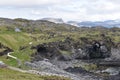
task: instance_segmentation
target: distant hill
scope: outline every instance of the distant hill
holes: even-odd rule
[[[93,21],[95,22],[91,21],[81,21],[83,22],[75,21],[71,21],[65,22],[60,18],[44,18],[40,20],[44,20],[49,21],[55,23],[64,24],[62,23],[73,25],[71,26],[82,27],[92,27],[101,26],[109,28],[114,27],[120,27],[120,20],[113,20],[99,21]]]
[[[107,28],[118,27],[120,28],[120,20],[113,20],[99,21],[93,21],[95,22],[89,21],[85,21],[81,22],[77,21],[71,21],[65,22],[60,18],[43,18],[39,20],[30,20],[19,18],[14,19],[4,18],[0,18],[0,26],[4,26],[11,27],[9,26],[14,27],[39,27],[43,26],[41,27],[45,26],[51,28],[49,27],[54,28],[57,26],[58,29],[58,26],[63,27],[64,25],[65,28],[74,27],[74,28],[79,27],[93,27],[102,26]]]
[[[64,21],[60,18],[44,18],[40,20],[45,20],[56,23],[64,23]]]
[[[109,28],[114,27],[120,27],[120,20],[108,20],[104,21],[94,21],[96,22],[88,21],[79,22],[73,21],[68,21],[67,23],[75,26],[82,27],[90,27],[101,26]]]

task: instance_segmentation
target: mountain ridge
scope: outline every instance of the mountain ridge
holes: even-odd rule
[[[90,27],[101,26],[109,28],[114,27],[120,27],[120,20],[108,20],[104,21],[93,21],[95,22],[89,21],[84,21],[80,22],[74,21],[69,21],[66,23],[73,25],[77,25],[79,27]]]
[[[113,20],[98,21],[76,21],[72,20],[74,21],[69,21],[65,22],[62,18],[44,18],[36,20],[32,20],[21,18],[9,19],[11,18],[1,18],[0,16],[0,25],[4,24],[5,22],[5,21],[9,24],[13,24],[15,20],[16,21],[20,22],[18,21],[23,22],[29,22],[36,23],[37,21],[37,23],[42,21],[46,21],[57,24],[63,24],[68,25],[66,24],[78,27],[93,27],[102,26],[107,28],[118,27],[120,28],[120,20],[119,19]]]

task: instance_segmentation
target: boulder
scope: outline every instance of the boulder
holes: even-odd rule
[[[113,60],[120,60],[120,49],[114,48],[111,49],[111,54],[110,58]]]
[[[105,58],[110,56],[110,51],[108,51],[108,49],[106,45],[102,45],[98,42],[96,42],[92,44],[88,44],[83,48],[83,52],[86,54],[84,54],[86,59],[90,59],[99,58]]]

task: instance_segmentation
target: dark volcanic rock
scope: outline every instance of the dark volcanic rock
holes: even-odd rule
[[[38,61],[41,60],[43,60],[45,58],[49,59],[53,59],[57,58],[57,55],[59,58],[60,54],[59,50],[57,50],[57,48],[52,45],[46,44],[42,44],[40,45],[39,45],[36,47],[37,51],[33,56],[35,56],[35,58],[34,59]]]
[[[104,80],[120,80],[120,74],[113,76],[111,76]]]
[[[86,58],[92,59],[95,58],[105,58],[110,56],[110,52],[107,47],[106,45],[102,45],[98,42],[95,42],[91,45],[86,45],[84,49],[84,51],[86,54]]]
[[[69,68],[65,69],[65,71],[73,73],[80,73],[85,74],[89,72],[79,67],[73,67],[75,68],[69,67]]]
[[[89,39],[87,38],[80,38],[80,41],[76,41],[73,39],[69,37],[65,37],[67,38],[63,41],[54,42],[46,43],[38,45],[35,47],[33,48],[36,49],[36,53],[32,56],[36,57],[33,59],[37,60],[41,60],[45,58],[50,59],[65,60],[81,59],[89,59],[106,58],[111,56],[111,47],[115,45],[114,44],[111,39],[111,38],[103,36],[103,40],[96,41],[96,40],[89,41]]]
[[[12,52],[13,50],[5,46],[0,43],[0,49],[4,49],[1,51],[0,52],[0,56],[6,55],[8,52]]]
[[[88,59],[101,58],[105,58],[110,56],[111,55],[109,49],[105,44],[101,44],[100,42],[94,42],[91,44],[84,44],[86,45],[82,47],[81,45],[81,48],[77,47],[78,46],[82,44],[76,44],[77,42],[75,44],[74,40],[70,39],[71,38],[66,38],[66,39],[63,43],[62,41],[56,42],[46,43],[38,45],[35,47],[33,48],[37,50],[35,54],[31,56],[34,56],[35,57],[34,60],[38,60],[37,61],[45,59],[43,58],[52,59],[63,60],[67,61],[65,60],[81,59]]]

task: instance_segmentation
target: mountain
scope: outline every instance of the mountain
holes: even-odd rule
[[[19,26],[25,26],[23,27],[30,26],[37,26],[37,27],[41,25],[42,24],[46,24],[44,25],[52,27],[57,25],[58,23],[61,27],[61,25],[64,26],[68,26],[72,25],[70,26],[83,27],[91,27],[102,26],[107,28],[118,27],[120,28],[120,20],[119,19],[115,20],[111,20],[101,21],[93,21],[95,22],[91,21],[84,21],[80,22],[76,21],[72,21],[64,22],[63,19],[59,18],[45,18],[38,20],[29,20],[20,18],[12,19],[4,18],[0,18],[0,26],[4,26],[2,25],[7,26],[16,26],[14,27]]]
[[[43,20],[55,23],[64,24],[62,23],[67,24],[78,27],[92,27],[101,26],[109,28],[114,27],[120,27],[120,20],[119,19],[117,20],[113,20],[99,21],[93,21],[95,22],[91,21],[84,21],[80,22],[76,21],[71,21],[65,22],[60,18],[44,18],[40,20]]]
[[[64,23],[64,21],[60,18],[44,18],[40,20],[44,20],[56,23]]]
[[[104,21],[94,21],[96,22],[88,21],[79,22],[73,21],[69,21],[67,22],[68,24],[80,27],[90,27],[101,26],[109,28],[114,27],[120,27],[120,20],[108,20]]]
[[[79,22],[73,21],[68,21],[67,24],[68,24],[79,27]]]

